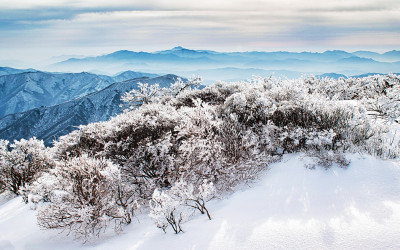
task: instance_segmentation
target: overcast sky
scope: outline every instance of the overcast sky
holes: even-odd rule
[[[342,49],[350,51],[369,49],[380,52],[400,48],[400,0],[394,0],[208,0],[49,0],[0,0],[0,60],[11,59],[27,60],[42,59],[56,55],[68,54],[97,55],[123,49],[138,51],[154,51],[179,46],[195,49],[210,49],[222,51],[247,51],[252,50],[273,51],[278,50],[301,51],[321,51],[331,49]]]

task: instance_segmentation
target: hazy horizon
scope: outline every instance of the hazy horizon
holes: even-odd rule
[[[54,63],[61,62],[73,58],[81,59],[82,58],[96,57],[105,55],[113,53],[119,51],[124,51],[154,53],[161,51],[169,50],[178,47],[182,47],[189,50],[205,50],[223,53],[238,52],[283,52],[300,53],[304,52],[309,53],[322,53],[328,51],[333,51],[338,50],[347,52],[352,53],[360,51],[364,51],[373,52],[381,54],[392,51],[400,51],[395,49],[385,50],[386,49],[378,50],[344,50],[332,48],[333,49],[309,50],[268,50],[246,50],[244,49],[240,51],[226,50],[219,50],[199,48],[192,48],[184,47],[180,45],[175,46],[157,50],[146,50],[124,49],[107,50],[96,54],[72,53],[68,54],[68,53],[55,54],[37,58],[32,59],[34,60],[14,59],[4,58],[0,57],[0,67],[30,68],[46,70],[46,68]]]
[[[400,2],[395,0],[343,0],[324,2],[313,0],[241,0],[231,1],[225,0],[213,1],[209,0],[198,2],[178,0],[142,0],[138,1],[118,0],[113,1],[97,0],[68,1],[64,0],[2,0],[0,4],[0,33],[0,62],[16,60],[28,63],[39,63],[53,56],[70,55],[96,56],[120,50],[143,51],[157,51],[179,46],[191,49],[203,49],[219,51],[304,51],[321,52],[327,50],[340,50],[351,51],[366,50],[380,52],[400,49]]]

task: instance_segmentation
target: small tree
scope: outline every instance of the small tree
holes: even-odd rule
[[[182,209],[183,200],[178,199],[174,199],[174,197],[170,195],[167,191],[161,191],[158,189],[156,189],[153,194],[150,202],[150,206],[151,210],[149,216],[155,220],[157,227],[161,228],[165,233],[168,226],[170,225],[176,234],[183,232],[181,225],[182,221],[188,216]]]
[[[2,192],[6,190],[7,188],[7,180],[6,175],[7,171],[5,171],[5,163],[6,165],[5,156],[7,155],[8,149],[7,147],[9,143],[9,141],[0,139],[0,192]]]
[[[39,207],[38,214],[38,223],[40,227],[47,229],[56,229],[67,230],[74,233],[77,238],[82,238],[86,239],[94,236],[98,236],[112,221],[116,232],[122,230],[122,225],[129,224],[134,213],[138,206],[135,197],[136,192],[121,181],[121,176],[119,168],[108,160],[91,158],[86,155],[82,155],[81,157],[73,158],[59,164],[53,174],[54,186],[54,190],[46,198],[51,202],[45,203]]]
[[[177,78],[177,80],[169,86],[169,88],[164,89],[164,91],[163,95],[165,95],[175,97],[184,92],[185,91],[193,89],[191,88],[196,88],[200,86],[202,82],[202,78],[197,76],[192,78],[187,81],[183,81],[181,78]]]
[[[158,84],[149,85],[148,83],[138,83],[138,89],[133,89],[130,91],[124,94],[121,98],[122,101],[128,104],[129,108],[130,109],[134,109],[146,104],[153,102],[156,98],[158,96],[161,94],[161,89]]]
[[[159,84],[154,84],[150,85],[147,83],[138,83],[138,89],[134,89],[124,94],[121,98],[122,101],[128,105],[129,109],[134,109],[146,104],[159,101],[161,97],[165,97],[167,96],[171,97],[175,97],[181,93],[192,88],[200,86],[202,81],[200,77],[195,77],[187,81],[184,81],[180,78],[179,78],[167,88],[160,88]],[[122,108],[125,105],[121,105]]]
[[[206,206],[206,202],[207,202],[214,198],[216,194],[216,190],[212,182],[205,180],[203,182],[199,187],[195,188],[194,185],[181,180],[173,185],[172,189],[171,187],[170,193],[174,196],[176,200],[182,200],[184,205],[194,209],[200,211],[201,214],[206,214],[211,221],[211,216]]]
[[[205,180],[203,182],[197,189],[193,184],[189,184],[185,181],[181,180],[175,183],[170,189],[161,191],[157,188],[154,192],[150,204],[151,211],[149,216],[155,220],[157,227],[161,228],[165,232],[170,225],[176,234],[183,232],[181,225],[181,223],[197,210],[202,214],[206,214],[211,221],[211,216],[206,206],[206,202],[207,202],[216,196],[216,190],[212,182]]]
[[[0,140],[0,174],[1,182],[5,189],[9,190],[15,194],[19,194],[21,188],[27,187],[36,177],[42,171],[53,166],[53,164],[48,152],[44,145],[42,140],[38,140],[34,137],[28,140],[22,139],[19,141],[14,141],[14,143],[10,145],[11,150],[8,150],[8,141]]]

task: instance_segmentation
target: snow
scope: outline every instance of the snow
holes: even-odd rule
[[[273,164],[255,181],[248,186],[244,185],[234,193],[220,200],[213,200],[207,205],[213,219],[209,221],[206,215],[197,215],[181,225],[185,233],[175,235],[169,227],[165,235],[144,212],[118,236],[108,234],[85,244],[75,241],[64,232],[60,234],[56,231],[42,231],[36,224],[35,212],[22,202],[21,198],[16,198],[0,205],[0,249],[175,249],[323,249],[400,249],[400,162],[396,160],[386,161],[377,159],[371,156],[352,154],[346,156],[352,161],[348,168],[333,167],[327,170],[319,167],[312,170],[303,166],[312,160],[302,154],[284,155],[281,161]]]

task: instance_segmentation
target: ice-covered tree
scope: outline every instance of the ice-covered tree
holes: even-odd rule
[[[149,215],[155,222],[158,228],[162,229],[165,233],[169,225],[173,229],[176,234],[183,232],[181,225],[182,222],[189,216],[186,212],[183,206],[183,200],[179,199],[176,199],[176,197],[171,196],[169,192],[156,189],[153,194],[150,203],[150,211]]]
[[[138,89],[133,89],[122,96],[121,99],[128,107],[130,109],[134,109],[146,104],[157,102],[161,101],[163,97],[175,97],[180,94],[184,92],[200,86],[202,81],[200,77],[194,77],[184,82],[181,78],[177,78],[175,82],[171,83],[169,87],[165,88],[161,88],[158,84],[138,83]]]
[[[207,202],[216,197],[216,189],[212,182],[205,180],[203,182],[200,186],[196,187],[191,183],[187,183],[186,181],[180,180],[179,182],[175,183],[169,192],[172,197],[177,200],[181,200],[183,205],[198,211],[202,214],[206,214],[211,221],[211,216],[206,206]]]
[[[162,89],[158,84],[154,84],[150,85],[147,83],[138,83],[138,89],[133,89],[122,96],[121,99],[123,102],[127,103],[128,107],[131,109],[137,108],[145,104],[147,104],[153,102],[160,94],[161,96]]]
[[[149,216],[154,219],[157,226],[165,232],[169,225],[173,229],[176,234],[184,231],[183,230],[181,224],[186,220],[196,211],[198,211],[202,214],[206,214],[211,221],[211,215],[205,204],[216,196],[216,190],[212,182],[205,180],[203,182],[200,186],[196,187],[196,186],[183,180],[180,180],[173,185],[170,189],[163,189],[165,190],[156,189],[153,194],[150,203],[150,208],[151,208]]]
[[[169,87],[164,89],[163,91],[164,91],[163,95],[175,97],[182,93],[186,91],[190,91],[200,86],[202,82],[202,81],[201,77],[195,76],[186,81],[184,81],[180,78],[179,78],[173,83],[171,83]]]
[[[19,194],[21,189],[26,187],[37,177],[40,172],[53,166],[53,161],[50,156],[42,141],[34,137],[28,140],[22,139],[19,141],[14,141],[14,143],[9,146],[8,141],[0,140],[0,178],[4,188],[16,194]]]
[[[124,224],[129,224],[138,206],[136,198],[137,192],[134,187],[128,186],[122,182],[121,174],[119,168],[108,160],[92,158],[86,155],[70,159],[64,162],[60,162],[52,173],[35,182],[36,187],[32,188],[33,194],[36,189],[36,194],[40,196],[46,195],[46,199],[43,199],[44,203],[38,207],[38,222],[41,227],[47,229],[57,229],[66,230],[77,237],[86,239],[93,236],[97,236],[104,231],[107,226],[112,223],[115,231],[121,231]],[[51,191],[46,188],[50,180],[53,187]],[[37,192],[42,187],[45,192]]]

